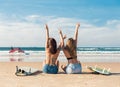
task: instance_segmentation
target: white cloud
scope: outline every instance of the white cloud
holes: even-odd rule
[[[17,21],[17,22],[13,20],[12,22],[8,22],[6,21],[2,23],[0,23],[0,46],[39,46],[39,44],[41,45],[45,44],[43,43],[40,44],[41,40],[39,39],[46,37],[41,33],[43,32],[42,25],[40,25],[33,23],[21,21]]]
[[[80,20],[70,18],[58,17],[60,18],[55,18],[50,20],[50,21],[47,22],[50,28],[51,28],[51,32],[58,32],[58,29],[60,29],[65,33],[63,34],[67,34],[67,36],[73,36],[72,33],[73,35],[76,23],[78,23]],[[69,32],[69,33],[68,34],[68,32]],[[52,33],[52,35],[53,35],[53,34]]]
[[[25,18],[28,22],[36,22],[36,21],[40,23],[40,22],[45,23],[55,17],[53,16],[47,16],[35,15],[30,15]]]
[[[120,27],[120,20],[111,20],[107,21],[107,25],[110,29],[109,25],[110,27],[111,25],[112,29],[118,29],[119,31]]]
[[[83,27],[81,31],[80,29],[79,38],[80,38],[79,42],[79,46],[119,46],[120,42],[120,38],[119,40],[120,34],[120,29],[118,25],[119,25],[118,21],[117,21],[111,21],[107,22],[104,26],[98,27],[94,25],[94,26],[92,25],[89,27],[85,28],[87,27]],[[117,22],[117,24],[113,25],[115,22]],[[92,26],[93,26],[94,27],[90,27]]]
[[[120,20],[111,20],[107,21],[108,26],[109,25],[114,24],[120,24]]]
[[[73,28],[75,28],[75,24],[78,22],[80,22],[81,26],[79,30],[79,41],[78,46],[119,46],[120,42],[120,38],[119,40],[120,34],[120,27],[119,29],[120,25],[119,20],[118,20],[114,22],[118,22],[114,25],[112,23],[112,25],[107,22],[102,26],[97,26],[94,24],[86,20],[75,19],[69,18],[55,18],[57,19],[53,19],[47,23],[50,24],[53,29],[53,31],[51,32],[57,32],[57,29],[55,28],[59,27],[59,25],[62,29],[62,30],[64,33],[65,34],[69,37],[72,37],[74,34],[75,29]],[[54,30],[56,29],[56,31]]]
[[[58,17],[52,16],[31,15],[30,15],[25,17],[21,17],[11,16],[14,18],[6,18],[10,20],[6,20],[5,16],[1,19],[0,20],[0,46],[44,46],[45,40],[45,32],[44,25],[47,23],[49,27],[50,35],[52,37],[54,37],[59,43],[59,36],[58,29],[60,28],[63,32],[63,33],[67,35],[67,37],[71,37],[74,35],[75,27],[76,23],[80,22],[81,26],[79,30],[79,34],[78,41],[79,41],[78,46],[119,46],[120,42],[120,38],[119,40],[120,34],[120,20],[110,20],[105,23],[104,26],[97,26],[87,20],[83,20],[71,18]],[[4,16],[2,15],[0,15],[0,16]]]

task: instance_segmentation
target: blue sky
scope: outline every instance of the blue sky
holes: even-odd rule
[[[0,0],[0,46],[44,46],[45,42],[45,32],[44,25],[47,23],[50,29],[50,36],[55,38],[59,44],[59,38],[58,31],[59,27],[67,37],[72,37],[74,33],[75,24],[80,22],[81,26],[79,30],[79,35],[78,40],[79,38],[78,46],[120,46],[120,38],[119,40],[120,34],[120,1],[118,0]]]

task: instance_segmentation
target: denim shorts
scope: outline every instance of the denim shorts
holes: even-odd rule
[[[43,66],[43,73],[56,74],[58,73],[58,67],[56,65],[52,65],[46,64]]]
[[[66,73],[69,74],[77,74],[82,72],[82,67],[80,63],[77,63],[73,64],[71,63],[67,65],[66,69]]]

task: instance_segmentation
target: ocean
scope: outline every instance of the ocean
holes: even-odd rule
[[[79,47],[78,46],[77,51],[78,60],[82,62],[120,62],[120,47]],[[12,47],[0,47],[0,62],[15,62],[13,61],[17,62],[15,61],[20,62],[18,61],[25,62],[42,62],[45,58],[45,48],[43,47],[18,47],[20,48],[25,51],[23,52],[25,53],[9,53],[9,52],[11,48]],[[67,61],[62,51],[61,51],[59,55],[58,60],[63,62],[67,62]],[[16,46],[15,48],[17,48]]]

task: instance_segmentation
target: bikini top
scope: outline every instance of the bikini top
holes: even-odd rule
[[[76,59],[77,59],[77,56],[73,56],[75,57],[71,57],[67,58],[67,60]]]

